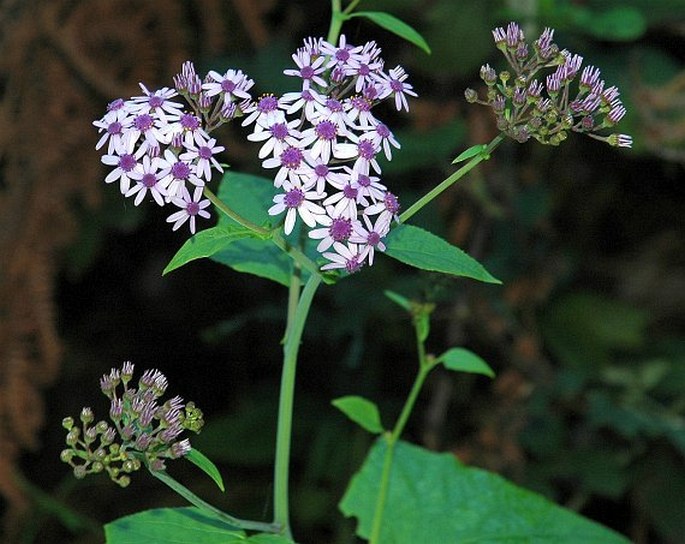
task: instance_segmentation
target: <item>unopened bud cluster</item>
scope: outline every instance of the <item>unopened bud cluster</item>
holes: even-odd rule
[[[186,429],[199,433],[203,425],[202,412],[191,402],[186,404],[177,396],[160,404],[159,400],[166,390],[168,381],[159,370],[146,370],[139,380],[136,388],[130,386],[134,368],[133,363],[125,362],[121,369],[114,369],[100,379],[101,391],[110,399],[109,422],[102,420],[96,422],[93,411],[89,408],[82,408],[78,423],[72,416],[63,419],[63,426],[68,432],[66,439],[67,448],[61,452],[61,459],[72,467],[75,477],[80,479],[90,474],[105,472],[115,482],[125,488],[130,482],[130,474],[140,469],[144,465],[153,470],[165,470],[165,459],[176,459],[187,455],[191,448],[189,439],[178,439]]]
[[[481,99],[474,89],[466,89],[465,94],[467,101],[491,107],[496,115],[498,130],[517,141],[523,143],[532,137],[544,144],[558,145],[567,138],[569,132],[579,132],[618,147],[632,147],[632,137],[624,134],[613,133],[608,135],[599,133],[613,128],[627,112],[620,99],[617,87],[607,86],[600,77],[600,70],[593,66],[586,66],[581,72],[582,56],[560,49],[553,41],[554,30],[547,28],[530,47],[520,27],[512,21],[506,29],[499,27],[492,32],[496,46],[505,57],[512,70],[497,72],[487,64],[481,67],[480,76],[488,88],[485,99]],[[555,69],[542,79],[540,72],[546,69]]]

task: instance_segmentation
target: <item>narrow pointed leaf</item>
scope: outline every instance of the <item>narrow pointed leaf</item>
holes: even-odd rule
[[[349,17],[360,17],[368,19],[377,25],[393,33],[407,41],[417,46],[428,54],[432,52],[425,39],[412,27],[403,21],[394,16],[384,12],[372,12],[366,11],[364,12],[355,12],[349,15]]]
[[[452,164],[456,164],[467,160],[481,154],[488,147],[487,144],[479,144],[471,147],[465,150],[452,161]]]
[[[464,348],[452,348],[437,358],[437,362],[441,363],[448,369],[453,371],[469,373],[480,374],[493,378],[495,377],[495,373],[489,365],[480,357],[474,353]]]
[[[222,224],[199,232],[185,242],[183,246],[177,252],[163,271],[163,276],[193,260],[205,257],[210,257],[226,249],[233,243],[253,236],[252,232],[244,227],[233,224]]]
[[[375,434],[381,434],[384,430],[382,425],[378,408],[373,402],[358,396],[347,396],[333,400],[332,404],[346,415],[350,419],[369,432]]]
[[[208,475],[217,485],[223,493],[225,490],[224,482],[218,469],[214,463],[197,449],[191,448],[190,452],[184,457],[189,461],[195,465]]]
[[[460,249],[452,245],[445,240],[425,230],[411,225],[404,224],[394,227],[385,240],[387,248],[385,254],[404,263],[421,269],[470,278],[489,283],[501,284],[501,282],[495,278],[477,261]]]
[[[399,440],[395,448],[379,542],[398,544],[475,543],[558,544],[630,544],[626,538],[594,522],[549,501],[540,495],[514,485],[498,475],[480,469],[463,466],[452,454],[432,452]],[[339,506],[345,516],[358,518],[357,534],[363,538],[370,536],[387,445],[385,440],[377,439],[361,470],[354,477]]]

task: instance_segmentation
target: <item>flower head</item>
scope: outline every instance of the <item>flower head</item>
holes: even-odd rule
[[[71,466],[76,477],[82,478],[90,474],[105,472],[115,482],[125,488],[130,482],[130,474],[145,465],[153,470],[164,470],[166,459],[176,459],[187,455],[191,448],[187,438],[178,439],[185,430],[199,432],[203,426],[202,412],[191,402],[185,404],[179,396],[160,405],[159,400],[167,389],[167,378],[157,370],[146,370],[138,381],[137,388],[130,385],[134,367],[133,363],[127,362],[119,369],[113,369],[102,377],[100,384],[102,391],[110,400],[109,413],[111,424],[104,420],[96,422],[93,410],[85,407],[81,412],[79,426],[71,416],[63,419],[63,426],[68,432],[66,439],[67,448],[61,452],[60,458]]]
[[[583,56],[560,49],[553,41],[554,30],[547,27],[530,48],[526,42],[524,33],[517,24],[512,22],[505,28],[499,27],[493,30],[493,37],[496,45],[507,61],[512,72],[504,71],[498,73],[488,65],[482,67],[480,73],[481,78],[488,88],[485,100],[479,99],[477,91],[466,89],[466,100],[491,107],[496,116],[498,129],[520,143],[533,138],[544,144],[558,145],[565,140],[569,132],[583,133],[602,141],[622,147],[631,147],[632,140],[625,136],[604,136],[599,132],[618,123],[627,112],[620,100],[618,89],[614,86],[606,88],[599,69],[590,65],[582,68]],[[553,70],[543,77],[543,70]]]

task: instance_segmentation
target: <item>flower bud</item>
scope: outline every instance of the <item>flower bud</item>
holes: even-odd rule
[[[85,424],[91,423],[94,419],[94,415],[91,408],[87,407],[84,407],[81,412],[80,416],[80,420]]]
[[[71,417],[65,417],[62,421],[62,425],[66,430],[70,431],[74,425],[74,419]]]
[[[73,450],[68,449],[64,449],[60,454],[60,457],[61,461],[66,463],[70,463],[74,456],[74,454]]]
[[[478,95],[476,91],[470,88],[467,88],[464,93],[466,101],[470,103],[475,103],[478,99]]]
[[[87,470],[86,465],[78,465],[73,468],[73,472],[74,476],[78,479],[84,479],[87,474]]]

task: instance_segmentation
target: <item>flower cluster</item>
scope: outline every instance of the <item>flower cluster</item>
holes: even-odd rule
[[[480,76],[487,86],[487,100],[481,100],[475,90],[467,89],[465,94],[468,101],[490,106],[495,113],[499,130],[521,143],[532,137],[544,144],[559,145],[567,136],[569,131],[578,132],[619,147],[632,147],[632,139],[629,135],[614,133],[607,136],[598,133],[613,128],[627,112],[620,99],[617,87],[607,86],[601,78],[599,69],[590,65],[581,70],[583,58],[566,50],[561,50],[553,41],[554,30],[546,28],[530,48],[520,27],[512,21],[506,29],[499,27],[492,32],[497,47],[504,55],[513,72],[505,71],[497,72],[487,64],[481,67]],[[535,78],[542,69],[555,68],[543,81]],[[577,79],[577,91],[572,91],[572,83]]]
[[[398,200],[381,181],[378,157],[382,152],[389,161],[392,157],[392,149],[400,146],[390,129],[373,114],[372,108],[386,99],[392,100],[397,110],[408,110],[407,96],[416,96],[400,65],[386,72],[379,47],[372,41],[360,47],[348,44],[343,34],[336,46],[322,39],[307,39],[292,57],[296,67],[283,71],[287,75],[297,78],[301,84],[298,90],[279,96],[264,94],[246,108],[243,125],[254,127],[247,139],[261,144],[258,154],[264,168],[274,170],[274,186],[282,191],[275,196],[269,214],[275,216],[284,215],[284,228],[286,235],[292,232],[298,217],[309,227],[308,236],[318,241],[317,249],[328,261],[321,269],[341,269],[354,273],[366,262],[373,264],[375,250],[386,250],[383,241],[399,209]]]
[[[186,404],[177,396],[159,405],[158,400],[167,389],[167,381],[164,375],[156,370],[146,370],[139,380],[137,389],[129,385],[133,377],[134,365],[127,361],[120,369],[113,369],[101,378],[100,385],[102,391],[110,400],[109,416],[113,426],[103,420],[96,423],[93,411],[89,408],[83,408],[80,415],[80,426],[70,417],[63,419],[63,426],[68,432],[66,439],[67,448],[61,452],[61,459],[72,467],[76,478],[83,478],[89,474],[106,472],[113,481],[123,487],[131,483],[129,474],[139,469],[144,464],[152,470],[165,470],[165,459],[176,459],[187,455],[191,448],[189,440],[178,438],[186,429],[198,433],[203,425],[202,412],[191,402]],[[121,384],[122,392],[117,392]]]
[[[223,171],[215,156],[225,149],[208,135],[217,126],[242,114],[242,108],[252,99],[249,90],[254,82],[239,70],[228,70],[224,75],[211,71],[202,81],[197,74],[192,63],[186,62],[178,75],[174,77],[175,89],[165,87],[151,92],[141,83],[142,95],[127,100],[117,99],[108,105],[106,114],[94,124],[102,135],[96,145],[96,149],[106,148],[102,162],[113,168],[104,179],[107,184],[118,181],[121,193],[126,197],[134,197],[134,205],[138,205],[149,196],[159,205],[172,204],[177,210],[166,219],[173,224],[173,231],[188,221],[192,234],[196,228],[196,217],[209,218],[209,200],[203,198],[203,188],[211,179],[213,170]],[[175,100],[180,95],[187,100],[190,108]]]

